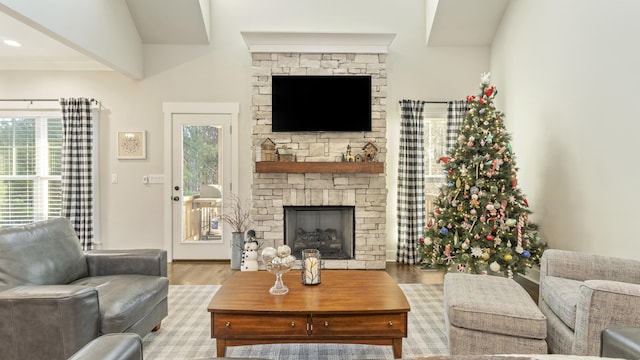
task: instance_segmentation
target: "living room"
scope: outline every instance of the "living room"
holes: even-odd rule
[[[634,210],[640,196],[634,184],[639,171],[633,166],[637,150],[632,147],[640,126],[634,121],[640,114],[632,99],[639,76],[640,50],[628,39],[640,31],[635,15],[640,12],[640,4],[630,0],[596,1],[504,0],[496,20],[482,21],[490,15],[477,10],[477,0],[447,0],[446,13],[435,0],[404,0],[400,3],[381,0],[324,1],[316,4],[290,0],[265,1],[251,0],[227,1],[211,0],[207,44],[144,44],[134,37],[135,56],[124,51],[100,52],[103,43],[113,45],[92,28],[97,22],[86,24],[83,54],[92,66],[60,71],[53,62],[20,67],[9,59],[0,59],[0,99],[55,99],[63,97],[88,97],[100,101],[98,193],[95,238],[100,249],[161,248],[171,252],[169,179],[172,173],[166,156],[168,144],[163,103],[235,103],[239,105],[238,125],[234,132],[238,139],[234,190],[244,199],[252,198],[257,136],[254,130],[252,78],[255,66],[242,32],[395,34],[385,55],[386,87],[386,135],[383,152],[386,199],[380,202],[384,208],[386,261],[394,262],[397,243],[397,188],[400,127],[399,100],[408,99],[438,102],[462,99],[477,92],[481,73],[489,72],[498,92],[496,107],[504,112],[518,163],[518,183],[525,193],[533,213],[530,219],[540,226],[540,237],[549,247],[638,260],[640,245],[633,237]],[[0,11],[54,36],[37,9],[51,9],[46,1],[4,1],[0,1]],[[146,158],[141,160],[121,160],[116,156],[117,132],[128,129],[143,129],[146,134]],[[115,21],[106,25],[117,41],[127,27]],[[468,37],[446,36],[451,23],[463,28]],[[143,178],[152,174],[164,175],[164,184],[143,183]],[[93,20],[100,8],[92,8]],[[54,38],[72,43],[58,34]],[[615,209],[605,212],[604,205]],[[75,42],[76,51],[83,48]]]
[[[114,71],[0,70],[0,98],[29,99],[83,96],[100,100],[103,108],[100,121],[99,217],[96,238],[103,248],[166,247],[164,222],[165,190],[162,186],[144,185],[139,179],[148,174],[165,174],[162,102],[239,102],[238,194],[251,194],[252,153],[251,132],[251,56],[240,32],[245,31],[395,33],[387,58],[387,135],[385,169],[387,187],[386,244],[392,251],[396,245],[396,193],[399,122],[398,101],[405,98],[433,101],[456,100],[477,92],[479,75],[489,70],[500,93],[496,104],[506,115],[506,127],[513,135],[513,146],[519,165],[519,184],[527,194],[535,222],[541,226],[541,237],[550,247],[625,257],[637,257],[640,244],[629,239],[630,227],[617,224],[632,224],[636,200],[633,140],[636,126],[632,119],[637,109],[618,106],[633,94],[638,51],[625,40],[639,29],[631,17],[638,5],[630,1],[598,2],[569,2],[533,1],[509,2],[492,39],[467,46],[464,42],[432,46],[428,45],[429,1],[404,1],[401,7],[387,2],[354,1],[303,5],[294,1],[264,2],[211,2],[210,45],[144,45],[144,76],[138,80]],[[147,160],[119,161],[115,155],[115,133],[130,128],[147,130]],[[119,174],[118,184],[111,184],[112,174]],[[602,211],[605,205],[616,207],[617,211]],[[466,2],[460,1],[462,14]]]

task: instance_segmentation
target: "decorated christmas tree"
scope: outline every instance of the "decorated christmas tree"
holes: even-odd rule
[[[510,143],[510,136],[505,129],[502,113],[495,109],[494,100],[498,90],[489,83],[489,73],[481,76],[481,92],[476,96],[467,96],[469,107],[460,130],[458,140],[447,156],[439,160],[445,163],[446,181],[433,205],[434,213],[428,222],[424,237],[420,239],[419,253],[426,267],[449,268],[456,267],[458,271],[476,273],[502,273],[510,277],[516,272],[524,273],[531,266],[538,263],[544,249],[537,236],[537,226],[529,220],[530,211],[528,202],[518,185],[516,164]]]

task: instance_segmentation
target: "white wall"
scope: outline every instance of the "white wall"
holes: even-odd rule
[[[163,247],[163,200],[168,194],[163,194],[161,185],[142,185],[142,175],[163,173],[163,102],[240,102],[240,193],[250,194],[251,178],[250,128],[251,74],[250,56],[239,31],[378,32],[397,33],[387,58],[388,84],[388,151],[386,167],[389,189],[387,242],[391,250],[396,247],[396,207],[397,159],[399,126],[398,101],[404,98],[427,100],[443,100],[460,99],[477,91],[480,73],[489,69],[489,48],[427,48],[425,37],[425,0],[402,0],[402,6],[387,0],[327,0],[320,2],[289,0],[268,1],[258,0],[212,0],[212,42],[210,46],[145,46],[145,80],[135,81],[113,72],[76,72],[0,71],[0,98],[50,98],[84,96],[99,99],[103,106],[100,129],[101,237],[106,248]],[[124,129],[146,129],[148,133],[148,159],[140,161],[118,161],[115,154],[115,132]],[[111,184],[111,173],[119,174],[119,184]]]
[[[542,240],[554,248],[577,250],[636,259],[640,257],[640,243],[637,229],[640,198],[638,158],[638,142],[640,131],[640,109],[637,104],[640,52],[636,39],[640,31],[637,15],[640,11],[640,2],[628,0],[564,0],[520,0],[511,1],[492,47],[491,60],[492,79],[498,88],[498,107],[505,112],[508,130],[513,133],[513,144],[519,167],[519,182],[527,196],[534,212],[533,218],[541,227]]]

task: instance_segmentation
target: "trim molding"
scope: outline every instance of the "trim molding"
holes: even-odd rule
[[[295,32],[258,32],[242,31],[241,34],[248,48],[251,53],[374,53],[376,54],[389,52],[389,47],[396,35],[395,33],[317,33]]]

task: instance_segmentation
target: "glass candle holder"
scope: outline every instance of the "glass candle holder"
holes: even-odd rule
[[[306,249],[302,250],[301,261],[301,269],[302,283],[305,285],[315,285],[320,284],[321,280],[321,261],[320,254],[319,250],[315,249]]]

